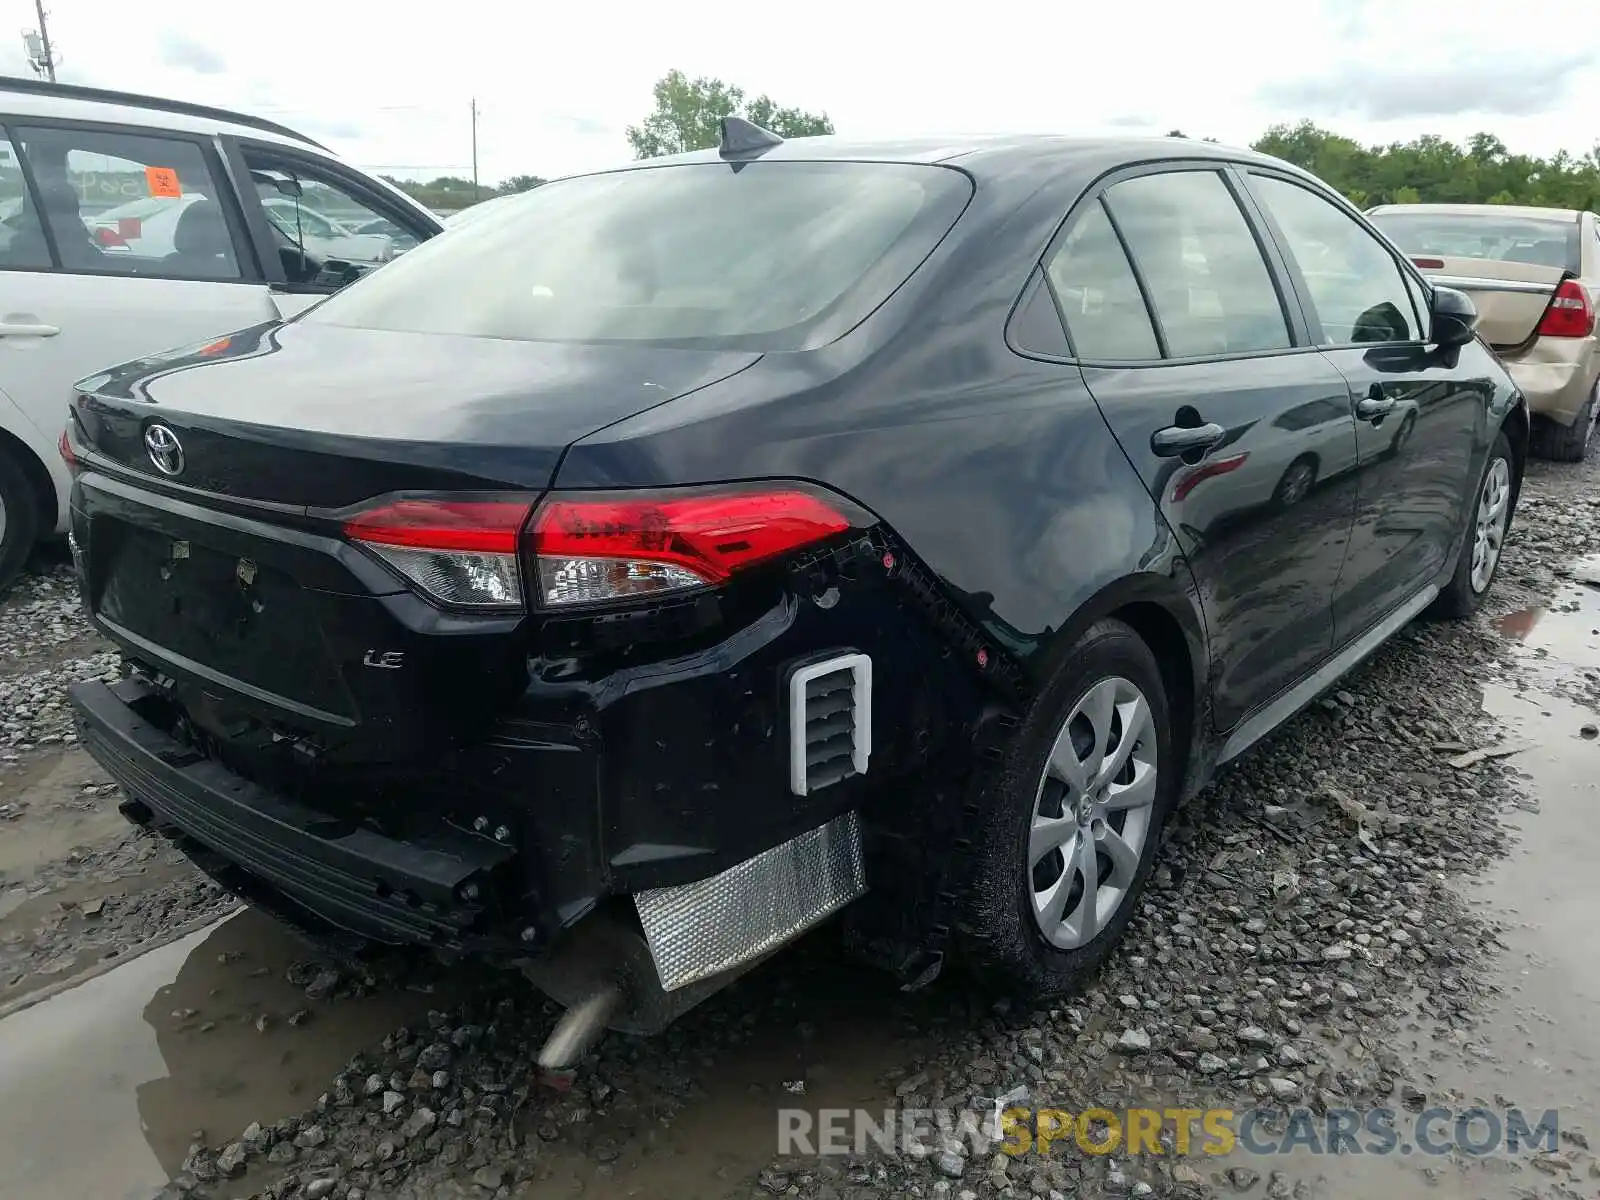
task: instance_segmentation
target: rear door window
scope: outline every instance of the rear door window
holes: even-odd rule
[[[217,181],[199,143],[182,139],[67,127],[17,127],[13,134],[30,171],[40,207],[64,271],[215,280],[240,279],[242,272],[234,233],[219,197]]]
[[[1151,319],[1136,278],[1119,239],[1101,203],[1095,202],[1081,214],[1048,264],[1047,275],[1057,299],[1077,356],[1086,360],[1129,361],[1160,359],[1161,353]]]
[[[1421,340],[1421,329],[1405,274],[1386,246],[1352,217],[1325,198],[1300,185],[1274,176],[1250,175],[1251,188],[1283,234],[1286,251],[1296,260],[1322,327],[1322,344],[1333,345],[1411,342]]]
[[[307,322],[524,340],[651,343],[763,350],[801,349],[829,342],[855,326],[906,280],[958,218],[972,190],[966,174],[934,165],[845,162],[760,161],[643,167],[546,183],[487,212],[305,314]]]
[[[1265,259],[1241,208],[1220,174],[1209,170],[1185,170],[1138,176],[1111,186],[1105,200],[1141,273],[1172,357],[1228,355],[1286,348],[1292,343],[1282,303]]]

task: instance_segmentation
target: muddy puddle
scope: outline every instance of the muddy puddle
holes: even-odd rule
[[[669,1197],[673,1200],[721,1200],[737,1193],[775,1155],[781,1110],[865,1109],[881,1112],[895,1100],[881,1081],[887,1071],[924,1055],[952,1022],[951,1039],[971,1020],[940,994],[901,995],[886,976],[863,976],[858,966],[844,961],[824,929],[808,945],[792,947],[789,962],[766,964],[684,1020],[687,1041],[712,1047],[721,1041],[703,1026],[744,1024],[747,1036],[696,1061],[698,1084],[689,1102],[669,1125],[636,1132],[605,1128],[595,1132],[621,1141],[621,1156],[597,1169],[596,1143],[579,1138],[549,1146],[538,1179],[518,1196],[582,1195],[587,1200],[621,1200],[625,1197]]]
[[[1600,677],[1600,558],[1581,560],[1573,565],[1550,599],[1543,605],[1521,609],[1499,618],[1495,624],[1501,635],[1524,646],[1534,659],[1543,662],[1560,676],[1583,674],[1593,678]]]
[[[40,866],[60,860],[79,847],[89,847],[120,839],[128,830],[128,823],[111,803],[97,794],[104,775],[82,752],[73,752],[46,756],[0,779],[0,880],[0,885],[14,886],[29,879]]]
[[[306,946],[267,918],[248,909],[0,1020],[0,1197],[71,1197],[75,1200],[145,1200],[177,1172],[198,1130],[215,1146],[237,1135],[250,1121],[270,1122],[308,1109],[349,1057],[397,1026],[416,1021],[444,998],[409,992],[317,1003],[284,979],[288,965],[309,956]],[[303,1011],[300,1025],[289,1019]]]
[[[1595,1196],[1600,1184],[1585,1161],[1566,1165],[1575,1148],[1600,1144],[1600,870],[1600,741],[1592,734],[1600,712],[1556,693],[1559,683],[1600,668],[1600,571],[1592,569],[1597,586],[1576,582],[1562,588],[1548,606],[1510,614],[1496,622],[1500,633],[1523,646],[1532,678],[1526,685],[1485,685],[1484,710],[1501,724],[1505,740],[1531,743],[1508,761],[1521,776],[1528,803],[1503,815],[1519,844],[1493,871],[1462,890],[1475,911],[1503,927],[1485,1021],[1470,1031],[1439,1026],[1421,1004],[1396,1048],[1411,1070],[1395,1103],[1397,1144],[1386,1153],[1316,1155],[1297,1150],[1284,1154],[1235,1154],[1198,1165],[1229,1193],[1264,1196],[1273,1170],[1307,1183],[1306,1195],[1326,1200],[1368,1195],[1393,1200],[1509,1200],[1537,1195]],[[1553,1109],[1558,1130],[1556,1156],[1525,1147],[1514,1153],[1494,1140],[1494,1126],[1504,1129],[1514,1107],[1531,1128]],[[1459,1129],[1454,1115],[1477,1106],[1496,1114]],[[1409,1110],[1451,1109],[1450,1118],[1425,1121]],[[1260,1175],[1247,1186],[1224,1173],[1232,1167]],[[1377,1144],[1363,1133],[1363,1148]]]

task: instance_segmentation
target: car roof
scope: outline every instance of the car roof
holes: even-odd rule
[[[68,84],[0,76],[0,89],[7,115],[15,117],[55,118],[106,124],[151,126],[187,133],[240,136],[292,145],[309,146],[325,152],[327,148],[307,136],[278,123],[242,113],[187,102]]]
[[[1580,210],[1547,207],[1487,204],[1445,203],[1415,203],[1411,204],[1385,204],[1376,206],[1368,210],[1369,214],[1404,212],[1411,213],[1448,215],[1487,215],[1491,214],[1533,218],[1580,220]]]
[[[740,155],[726,161],[713,149],[649,159],[618,168],[732,161],[856,161],[957,164],[978,176],[1028,171],[1029,166],[1055,173],[1076,169],[1094,175],[1122,164],[1164,159],[1198,158],[1269,165],[1311,178],[1294,166],[1256,151],[1187,138],[1013,134],[870,140],[833,135],[789,139],[756,155]]]

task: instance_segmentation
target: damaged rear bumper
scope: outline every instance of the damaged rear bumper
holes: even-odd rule
[[[99,681],[76,684],[70,693],[82,745],[129,795],[151,810],[155,824],[181,834],[230,861],[289,900],[344,931],[386,942],[419,944],[447,951],[465,951],[482,942],[487,909],[480,899],[491,895],[496,877],[508,870],[514,850],[443,826],[426,839],[402,842],[330,817],[252,783],[190,749],[140,714],[139,706],[153,697],[148,685],[133,677],[110,686]]]
[[[452,953],[499,951],[525,958],[549,949],[514,899],[527,865],[516,860],[533,852],[441,822],[424,835],[400,840],[311,808],[249,781],[185,745],[140,712],[162,702],[152,686],[135,676],[112,685],[88,681],[70,689],[77,726],[84,746],[157,826],[222,859],[248,876],[247,897],[268,892],[322,922],[361,938]],[[559,998],[573,1004],[609,980],[627,1000],[621,1023],[643,1032],[659,1027],[736,974],[861,896],[867,888],[861,822],[851,810],[700,880],[639,891],[633,898],[639,923],[618,926],[611,914],[605,934],[586,940],[582,921],[552,961],[528,973]],[[585,969],[566,971],[577,960]]]
[[[1593,338],[1546,338],[1538,338],[1521,356],[1502,359],[1513,380],[1525,396],[1531,413],[1563,426],[1572,426],[1596,386],[1596,377],[1600,372],[1600,356]]]

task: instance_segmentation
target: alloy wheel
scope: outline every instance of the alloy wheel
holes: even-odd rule
[[[1504,457],[1494,457],[1486,471],[1477,506],[1471,566],[1470,583],[1475,594],[1484,592],[1492,579],[1502,548],[1508,521],[1511,486],[1509,465]]]
[[[1313,469],[1309,464],[1302,462],[1292,466],[1286,474],[1280,488],[1281,502],[1286,506],[1291,506],[1301,501],[1309,491],[1313,477]]]
[[[1026,869],[1032,907],[1040,933],[1052,945],[1066,951],[1084,946],[1109,924],[1130,893],[1153,822],[1158,774],[1156,730],[1148,699],[1136,685],[1121,676],[1096,681],[1076,704],[1057,735],[1038,786],[1029,833]]]

